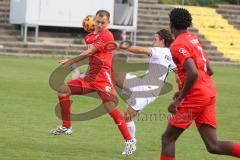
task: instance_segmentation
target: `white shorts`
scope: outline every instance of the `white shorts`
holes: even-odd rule
[[[140,111],[144,109],[146,107],[151,103],[157,99],[157,97],[149,97],[147,98],[138,98],[132,99],[132,98],[128,100],[127,101],[127,107],[131,107],[136,111]]]
[[[124,86],[123,84],[124,91],[130,93],[130,98],[126,100],[127,106],[127,107],[131,107],[136,111],[140,111],[143,109],[158,98],[158,90],[156,94],[156,88],[157,90],[158,86],[149,85],[145,84],[144,85],[134,86],[134,82],[135,81],[124,81]],[[127,72],[125,79],[126,80],[130,80],[135,78],[138,76],[128,73]],[[131,84],[132,82],[133,84]],[[132,86],[134,87],[131,87]],[[155,92],[152,92],[153,91]],[[159,92],[160,94],[160,91]]]

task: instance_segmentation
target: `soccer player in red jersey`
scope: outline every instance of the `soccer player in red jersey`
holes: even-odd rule
[[[110,116],[111,116],[118,127],[121,133],[125,140],[125,151],[127,155],[131,154],[133,149],[134,141],[131,136],[128,130],[125,119],[123,115],[118,109],[115,105],[114,90],[111,73],[112,59],[112,51],[106,51],[104,47],[106,43],[115,42],[112,34],[107,28],[109,23],[110,13],[105,10],[100,10],[96,13],[95,22],[95,28],[94,32],[90,33],[85,37],[85,41],[88,47],[88,49],[84,51],[79,55],[73,58],[69,59],[64,59],[60,61],[61,65],[67,67],[72,65],[86,58],[89,58],[89,70],[85,77],[80,77],[76,79],[68,81],[66,85],[60,87],[59,92],[58,99],[59,97],[59,103],[61,107],[62,121],[62,126],[58,128],[51,131],[50,134],[72,134],[71,128],[70,109],[70,102],[69,95],[79,95],[86,94],[92,92],[97,92]]]
[[[228,155],[240,158],[240,144],[228,141],[218,141],[216,133],[216,112],[215,108],[216,102],[216,92],[214,84],[210,76],[214,73],[213,72],[209,64],[208,58],[198,37],[193,33],[188,32],[187,28],[191,26],[192,22],[191,14],[185,9],[181,8],[174,8],[170,14],[170,28],[172,33],[175,37],[175,40],[170,48],[173,59],[177,67],[178,74],[180,79],[179,90],[174,96],[173,101],[169,106],[168,110],[172,113],[172,117],[169,121],[169,123],[165,132],[162,136],[162,151],[160,160],[175,160],[175,143],[178,138],[191,124],[194,120],[208,151],[213,154]]]

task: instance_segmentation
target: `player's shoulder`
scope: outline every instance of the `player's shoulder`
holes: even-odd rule
[[[151,52],[163,54],[169,54],[170,53],[170,49],[168,48],[156,47],[152,47],[151,50]]]
[[[172,44],[170,48],[170,52],[174,52],[174,51],[179,49],[182,48],[187,48],[187,44],[181,43],[174,43],[176,44]]]
[[[92,33],[88,33],[84,38],[84,39],[86,43],[93,41],[94,37],[95,39],[95,34],[91,32]]]
[[[179,48],[185,48],[187,46],[186,42],[185,42],[182,40],[176,39],[172,44],[170,47],[171,54],[172,53],[173,53],[177,50],[179,50]]]
[[[190,50],[188,46],[189,45],[187,45],[183,43],[177,43],[179,44],[175,44],[171,46],[170,50],[172,57],[178,56],[177,57],[180,55],[185,55],[183,56],[188,55],[190,55]]]
[[[190,32],[186,32],[181,34],[180,34],[175,40],[172,44],[172,46],[182,44],[182,45],[186,45],[189,44],[190,40],[193,39],[197,38],[197,35],[194,33]]]
[[[171,53],[169,48],[154,47],[152,47],[151,50],[151,57],[153,58],[157,58],[161,59],[166,56],[166,55],[171,56]]]
[[[107,34],[113,35],[111,31],[108,29],[107,29],[102,32],[105,32]]]
[[[91,37],[93,33],[89,33],[83,37],[86,38],[84,39]]]
[[[188,47],[190,43],[190,41],[194,35],[195,38],[195,34],[190,32],[185,32],[178,36],[172,44],[170,48],[170,50],[173,54],[173,52],[180,49],[181,48],[188,48]]]
[[[101,32],[101,35],[106,36],[113,36],[113,34],[109,29],[105,29],[105,30]]]
[[[109,39],[107,40],[111,39],[109,40],[114,40],[114,37],[111,31],[107,29],[106,29],[100,33],[99,36],[100,37],[103,39]]]

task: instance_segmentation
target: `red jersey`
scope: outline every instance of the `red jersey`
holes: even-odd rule
[[[186,32],[178,36],[170,48],[173,59],[177,67],[178,73],[179,79],[180,77],[181,82],[179,85],[179,90],[181,90],[184,84],[186,77],[185,72],[183,67],[184,63],[187,58],[192,58],[194,61],[198,71],[198,77],[195,83],[192,88],[187,94],[185,98],[185,100],[191,98],[191,99],[200,100],[200,101],[206,99],[204,98],[215,97],[216,95],[216,90],[214,84],[214,83],[209,75],[208,76],[207,69],[208,58],[202,47],[202,45],[199,39],[194,33]]]
[[[96,78],[98,79],[102,77],[104,80],[104,74],[98,74],[104,72],[111,73],[112,57],[112,52],[110,51],[106,51],[104,48],[105,44],[108,42],[114,42],[114,39],[112,33],[107,29],[99,33],[96,34],[92,33],[88,34],[85,38],[85,41],[89,49],[90,48],[93,46],[95,46],[98,50],[98,51],[89,57],[89,69],[86,78],[88,80],[96,80]]]

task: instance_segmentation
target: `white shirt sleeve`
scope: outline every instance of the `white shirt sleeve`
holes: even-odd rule
[[[169,49],[167,48],[152,47],[151,50],[150,56],[152,60],[153,63],[154,61],[159,64],[161,64],[167,67],[169,67],[170,71],[175,70],[176,70],[176,66],[172,59],[172,57]]]
[[[155,47],[151,48],[151,50],[150,57],[155,58],[153,59],[158,58],[159,58],[159,54],[158,51],[159,53],[158,47]]]

